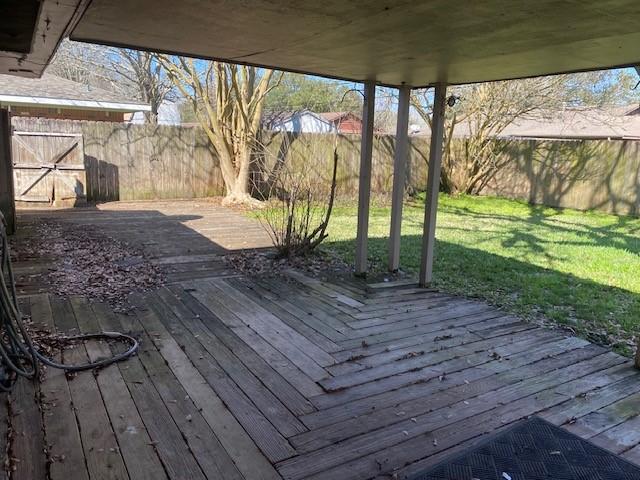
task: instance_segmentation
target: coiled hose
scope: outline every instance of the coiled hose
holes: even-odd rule
[[[10,391],[17,378],[21,376],[31,379],[37,378],[39,371],[39,363],[70,372],[74,372],[104,367],[127,358],[134,354],[138,348],[138,343],[136,339],[123,333],[106,331],[102,332],[60,337],[60,340],[72,342],[93,339],[103,339],[119,341],[131,345],[128,349],[111,357],[94,362],[72,365],[67,365],[57,362],[41,353],[34,345],[32,340],[24,325],[23,318],[18,306],[16,290],[10,255],[5,217],[0,213],[0,333],[0,366],[2,373],[0,380],[0,391]]]

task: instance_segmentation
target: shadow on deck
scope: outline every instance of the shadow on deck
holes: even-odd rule
[[[320,281],[292,271],[289,278],[254,278],[219,269],[218,254],[239,247],[256,225],[220,207],[183,204],[177,214],[169,204],[147,211],[125,204],[100,210],[80,210],[60,215],[66,220],[91,223],[143,246],[168,268],[181,268],[168,284],[155,292],[133,295],[136,310],[130,315],[115,314],[105,305],[80,297],[61,299],[42,293],[22,296],[23,307],[37,323],[63,331],[125,330],[142,340],[139,355],[119,365],[71,376],[50,369],[40,384],[21,381],[8,399],[9,414],[3,426],[11,429],[9,452],[13,478],[228,479],[337,479],[404,478],[479,440],[484,435],[535,413],[635,462],[640,462],[640,375],[627,359],[586,341],[528,323],[485,304],[405,284],[367,285],[359,281]],[[63,353],[67,362],[108,355],[108,344],[89,344]]]

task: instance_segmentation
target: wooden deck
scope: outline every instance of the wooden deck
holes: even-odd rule
[[[137,206],[119,205],[102,210],[55,214],[67,219],[114,227],[115,218],[129,211],[127,225],[122,225],[121,235],[156,251],[169,268],[185,267],[157,292],[134,296],[135,315],[114,314],[107,306],[79,297],[60,299],[41,292],[23,297],[23,307],[38,322],[61,331],[125,330],[133,332],[143,342],[139,356],[103,370],[70,376],[50,369],[41,385],[21,380],[7,401],[8,421],[0,424],[2,439],[11,431],[8,453],[14,479],[91,479],[389,479],[406,477],[477,441],[482,436],[532,414],[539,415],[635,462],[640,462],[640,376],[629,360],[575,337],[527,323],[483,303],[403,284],[368,284],[356,280],[325,282],[292,271],[287,279],[252,278],[217,268],[195,268],[202,262],[215,262],[215,255],[236,247],[227,245],[203,223],[189,225],[179,214],[170,223],[160,208],[149,213]],[[91,344],[64,354],[68,362],[108,355],[107,344]],[[233,213],[210,205],[193,212],[202,217],[244,225]],[[247,236],[231,227],[227,237],[235,242]],[[173,230],[172,238],[156,233]],[[194,234],[178,235],[186,228]]]

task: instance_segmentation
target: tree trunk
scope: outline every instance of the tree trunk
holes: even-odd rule
[[[158,123],[158,114],[152,110],[153,111],[147,112],[146,111],[144,115],[145,117],[145,123],[152,125],[157,125]]]
[[[226,205],[235,204],[240,204],[254,206],[258,206],[262,203],[251,196],[249,186],[251,159],[251,149],[247,146],[243,146],[237,154],[236,162],[238,166],[236,175],[231,185],[227,185],[227,194],[222,203]]]
[[[151,106],[151,111],[146,113],[147,119],[147,123],[154,125],[158,125],[158,114],[160,103],[155,99],[151,98],[147,100]]]

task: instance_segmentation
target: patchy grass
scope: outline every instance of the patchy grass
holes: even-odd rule
[[[482,298],[507,310],[531,318],[545,318],[570,327],[580,334],[600,343],[612,345],[619,351],[629,354],[634,337],[640,329],[640,219],[636,218],[531,205],[501,198],[441,195],[438,216],[436,255],[434,270],[434,284],[440,289],[463,295]],[[419,269],[423,212],[421,203],[410,203],[405,206],[403,219],[401,266],[412,273]],[[356,206],[343,206],[335,209],[329,231],[330,236],[325,246],[352,262],[356,227]],[[384,270],[386,266],[390,207],[372,207],[370,225],[369,257],[374,270]]]

